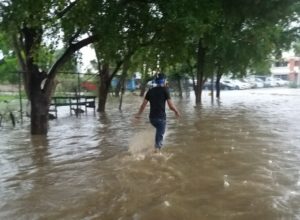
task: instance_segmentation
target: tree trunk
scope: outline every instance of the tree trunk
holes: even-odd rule
[[[197,83],[195,87],[196,105],[197,105],[201,104],[202,94],[202,89],[204,73],[204,69],[205,55],[206,51],[201,38],[200,37],[198,44],[197,61]]]
[[[35,64],[34,55],[34,48],[40,45],[41,41],[41,30],[38,28],[29,28],[25,26],[22,30],[22,34],[23,44],[21,42],[20,45],[23,45],[24,56],[18,58],[21,60],[24,77],[24,86],[31,104],[31,134],[35,134],[42,135],[47,134],[48,128],[48,113],[51,93],[53,86],[52,80],[49,80],[47,90],[45,87],[45,82],[47,75],[45,71],[40,71],[38,66]],[[20,52],[21,48],[14,48]],[[14,43],[17,45],[17,42]]]
[[[109,91],[109,89],[111,81],[109,71],[109,64],[105,64],[104,63],[103,68],[100,73],[100,80],[99,93],[98,100],[99,98],[98,105],[98,112],[105,112],[105,110],[106,102]]]
[[[47,99],[49,98],[40,92],[36,92],[32,94],[31,105],[31,134],[37,134],[41,135],[43,134],[47,134],[48,130],[48,120],[49,102]]]
[[[213,102],[214,98],[214,73],[211,78],[211,95],[210,93],[211,97],[211,101]]]
[[[105,112],[105,110],[106,102],[109,91],[109,86],[107,86],[105,82],[100,84],[99,93],[98,110],[98,112]]]
[[[128,70],[130,63],[130,62],[129,58],[125,60],[124,59],[123,68],[122,74],[120,78],[121,91],[121,95],[119,105],[119,109],[121,112],[122,108],[123,98],[125,92],[126,86],[126,79],[128,74]]]
[[[45,92],[44,88],[42,83],[45,78],[46,73],[40,72],[38,71],[36,66],[35,65],[32,69],[30,81],[29,92],[30,90],[31,116],[31,134],[39,134],[37,135],[47,134],[48,130],[48,115],[51,96],[51,93],[49,93]],[[53,84],[50,85],[53,86]]]
[[[145,83],[141,83],[140,90],[140,97],[143,97],[145,95],[146,89],[147,84]]]
[[[218,98],[219,100],[220,96],[220,81],[222,74],[218,73],[217,72],[216,85],[216,98]]]
[[[182,98],[183,98],[183,94],[182,89],[181,79],[179,78],[178,77],[177,81],[179,93],[179,97]]]
[[[121,95],[119,105],[119,110],[121,111],[122,110],[123,98],[125,91],[125,86],[126,88],[125,82],[125,78],[122,77],[121,82]]]
[[[120,95],[121,90],[122,86],[122,79],[123,81],[122,77],[123,76],[121,76],[117,83],[115,90],[115,97],[119,97]]]

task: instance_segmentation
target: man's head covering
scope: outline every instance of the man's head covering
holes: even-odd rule
[[[155,78],[155,82],[157,85],[161,85],[165,83],[165,78],[166,78],[164,74],[162,73],[158,73],[160,74],[157,74]]]

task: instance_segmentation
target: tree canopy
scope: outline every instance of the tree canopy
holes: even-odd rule
[[[179,76],[182,69],[182,75],[188,73],[196,79],[195,83],[196,103],[201,102],[201,95],[202,85],[205,80],[215,74],[219,76],[230,73],[236,76],[243,76],[248,71],[258,69],[267,65],[271,57],[279,54],[281,50],[290,48],[291,44],[299,38],[299,11],[300,4],[298,0],[275,0],[261,1],[245,0],[241,1],[231,0],[175,0],[171,1],[159,0],[51,0],[6,0],[0,2],[0,33],[5,33],[5,47],[2,42],[0,49],[5,52],[13,50],[19,64],[19,68],[23,74],[24,84],[35,115],[31,122],[37,126],[31,132],[40,133],[47,133],[45,116],[48,111],[49,101],[54,90],[55,78],[58,72],[68,63],[78,50],[87,45],[92,44],[96,51],[101,81],[107,80],[102,86],[107,86],[112,76],[124,65],[133,65],[140,70],[147,66],[153,69],[158,65],[162,70],[173,71]],[[55,56],[53,52],[63,47],[59,57]],[[106,87],[103,92],[107,91]]]

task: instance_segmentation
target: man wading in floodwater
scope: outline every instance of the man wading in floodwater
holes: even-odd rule
[[[155,81],[157,86],[148,90],[145,97],[143,102],[140,107],[138,113],[134,116],[139,119],[144,110],[149,100],[150,103],[150,112],[149,116],[150,122],[156,129],[155,140],[155,152],[159,152],[162,146],[163,142],[163,137],[165,132],[166,124],[166,120],[165,103],[167,102],[170,109],[175,113],[176,117],[181,116],[171,100],[170,94],[168,90],[165,86],[165,75],[161,73],[156,76]]]

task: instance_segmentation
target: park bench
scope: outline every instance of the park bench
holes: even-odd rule
[[[96,103],[95,105],[96,96],[55,96],[53,97],[52,97],[50,106],[49,111],[50,112],[54,112],[55,114],[56,119],[57,117],[57,113],[58,109],[57,108],[61,106],[69,106],[70,114],[71,116],[72,114],[72,110],[83,110],[82,107],[87,115],[87,109],[89,108],[93,108],[95,115],[95,109]],[[74,114],[77,115],[78,115],[78,111],[75,111]]]

